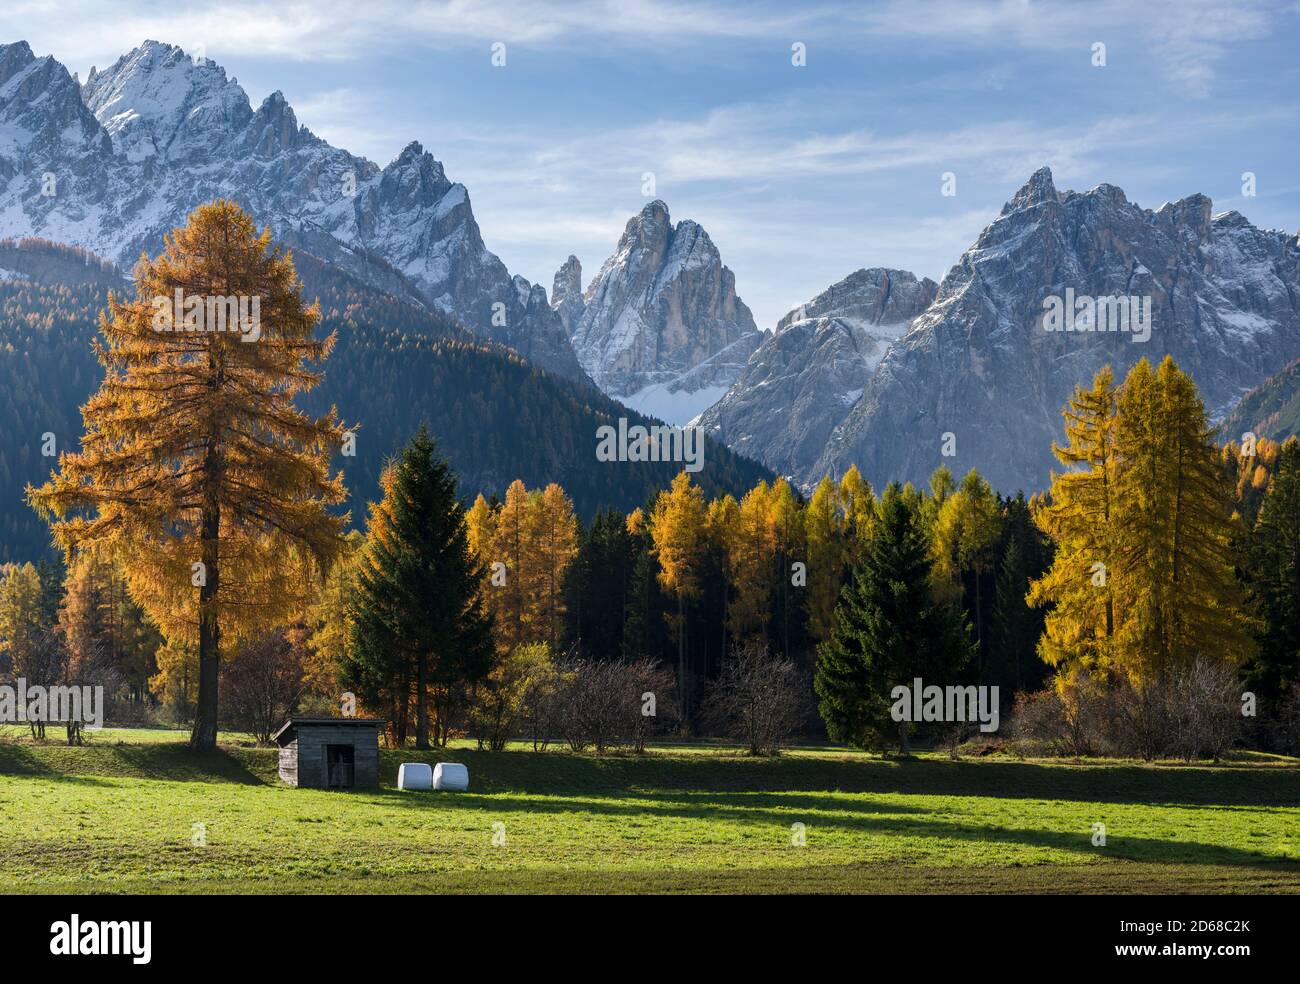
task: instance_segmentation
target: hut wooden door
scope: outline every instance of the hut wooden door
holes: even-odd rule
[[[326,762],[327,788],[353,788],[354,781],[355,748],[351,745],[326,744]]]

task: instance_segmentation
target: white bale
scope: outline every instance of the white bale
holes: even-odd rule
[[[435,790],[454,791],[467,791],[469,781],[467,767],[461,764],[453,763],[439,763],[434,767],[432,783]]]
[[[434,788],[434,774],[429,765],[425,763],[403,763],[399,768],[397,787],[402,790],[430,790]]]

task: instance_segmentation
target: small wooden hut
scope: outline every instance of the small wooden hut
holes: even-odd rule
[[[378,784],[378,753],[379,735],[384,726],[381,720],[356,718],[291,718],[273,737],[279,747],[279,774],[282,780],[292,786],[339,789],[358,788],[375,788]]]

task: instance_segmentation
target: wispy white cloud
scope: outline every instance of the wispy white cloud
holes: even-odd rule
[[[254,2],[250,0],[179,0],[160,8],[153,0],[106,5],[88,0],[10,0],[0,12],[0,36],[23,37],[74,65],[103,64],[149,37],[189,47],[203,45],[210,54],[312,61],[350,61],[402,47],[483,46],[499,41],[534,48],[592,49],[593,45],[682,48],[725,40],[764,39],[788,44],[795,39],[835,46],[904,40],[986,49],[1085,50],[1092,41],[1119,41],[1157,60],[1172,83],[1193,94],[1207,93],[1219,64],[1233,45],[1266,37],[1283,18],[1295,18],[1295,5],[1275,0],[935,0],[891,0],[870,4],[764,5],[683,0],[369,0],[365,2]]]
[[[1191,95],[1207,95],[1218,66],[1233,45],[1265,38],[1277,28],[1279,20],[1296,16],[1294,5],[1266,0],[1109,0],[889,0],[885,3],[863,7],[855,18],[868,34],[971,46],[993,46],[1089,52],[1092,42],[1124,47],[1136,57],[1154,57],[1168,78]]]
[[[1051,165],[1059,187],[1087,188],[1117,178],[1112,164],[1115,148],[1140,156],[1144,148],[1166,151],[1196,132],[1228,134],[1295,123],[1300,110],[1285,107],[1263,108],[1255,114],[1138,115],[1083,124],[1073,121],[1046,126],[1021,120],[883,134],[860,128],[835,128],[826,122],[840,114],[831,106],[791,137],[793,105],[780,102],[722,107],[691,118],[666,118],[598,132],[512,129],[446,144],[449,175],[468,184],[488,242],[515,270],[549,287],[552,272],[570,251],[577,253],[590,275],[613,247],[627,217],[645,202],[640,190],[643,172],[655,174],[655,195],[668,201],[675,219],[694,218],[707,228],[737,276],[738,288],[763,326],[842,275],[864,265],[899,266],[939,278],[1034,169]],[[955,171],[959,194],[954,200],[940,196],[941,174]],[[1165,175],[1167,164],[1128,166],[1128,177]]]
[[[11,0],[0,13],[0,36],[22,37],[76,65],[97,60],[101,65],[149,37],[186,47],[202,45],[211,53],[237,53],[244,56],[315,61],[348,61],[399,48],[481,45],[485,50],[495,41],[531,47],[576,47],[597,42],[680,45],[732,38],[786,37],[824,21],[828,12],[758,11],[731,4],[659,0],[386,0],[270,3],[245,0],[180,0],[161,7],[151,0],[109,6],[89,0]]]
[[[1087,188],[1104,180],[1170,195],[1210,190],[1207,180],[1263,166],[1256,149],[1277,133],[1272,160],[1294,160],[1295,100],[1216,101],[1242,76],[1261,82],[1239,49],[1296,26],[1297,4],[1217,0],[885,0],[867,5],[613,0],[282,2],[176,0],[165,7],[134,0],[109,8],[86,0],[10,0],[0,7],[0,41],[23,37],[72,67],[104,66],[147,37],[196,48],[264,88],[283,87],[301,122],[331,142],[383,164],[411,139],[418,139],[469,187],[487,244],[515,271],[549,287],[554,268],[573,251],[592,273],[611,250],[628,216],[643,205],[642,174],[651,171],[675,218],[696,218],[711,232],[762,326],[858,266],[886,264],[940,277],[1032,170],[1049,163],[1061,187]],[[498,41],[548,57],[493,89],[440,69]],[[1086,65],[1094,41],[1108,44],[1111,76],[1051,71],[1062,64]],[[427,78],[397,78],[387,63],[434,51]],[[797,38],[809,44],[810,69],[797,75],[788,63],[789,43]],[[1289,93],[1295,69],[1287,63],[1270,66],[1271,93]],[[939,196],[940,175],[957,172],[959,197]],[[610,90],[577,110],[585,84]],[[1199,153],[1227,148],[1231,159],[1194,163]],[[1288,177],[1263,184],[1257,207]],[[1273,214],[1293,223],[1282,197]],[[1209,96],[1200,105],[1170,97]],[[1091,84],[1114,79],[1135,88]]]

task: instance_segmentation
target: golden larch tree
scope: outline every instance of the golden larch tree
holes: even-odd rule
[[[344,428],[333,411],[314,419],[294,405],[294,397],[315,387],[322,377],[313,367],[327,358],[335,339],[313,337],[320,311],[305,303],[291,258],[234,203],[219,200],[194,210],[185,226],[171,232],[158,258],[143,257],[137,266],[135,299],[110,298],[95,349],[106,371],[102,386],[81,409],[85,427],[80,452],[61,454],[58,470],[43,487],[27,489],[30,503],[53,521],[54,538],[69,556],[92,547],[123,560],[130,592],[175,646],[197,646],[198,686],[192,747],[213,748],[217,739],[218,673],[222,643],[291,619],[310,597],[308,577],[333,563],[347,519],[327,511],[346,497],[341,474],[330,475],[330,457],[343,444]]]
[[[828,476],[824,476],[816,488],[806,508],[804,517],[807,555],[807,579],[809,632],[815,644],[829,639],[834,623],[834,612],[843,582],[848,558],[845,517],[838,508],[836,488]]]
[[[1170,671],[1201,656],[1238,665],[1252,654],[1251,625],[1234,569],[1242,560],[1234,551],[1234,536],[1240,533],[1233,518],[1232,488],[1223,478],[1213,431],[1194,383],[1167,355],[1156,370],[1143,358],[1129,372],[1118,397],[1114,444],[1118,466],[1112,517],[1113,579],[1116,592],[1126,603],[1117,630],[1117,650],[1122,656],[1121,668],[1136,686],[1164,678]]]
[[[559,484],[550,483],[531,501],[533,539],[537,547],[537,611],[538,638],[531,641],[545,641],[553,651],[560,641],[566,609],[563,592],[564,579],[577,553],[578,524],[571,501]]]
[[[706,557],[706,510],[702,488],[692,483],[688,473],[682,470],[674,479],[669,490],[658,494],[650,519],[650,529],[654,550],[660,569],[658,576],[659,584],[677,601],[677,611],[669,615],[669,621],[675,631],[678,645],[678,690],[684,696],[689,690],[686,669],[686,602],[699,597],[701,568]],[[684,718],[687,714],[688,708],[684,706],[680,709]]]
[[[1043,660],[1067,677],[1077,670],[1104,671],[1111,667],[1115,619],[1111,525],[1115,504],[1116,462],[1114,448],[1115,388],[1112,370],[1106,366],[1096,374],[1091,390],[1078,387],[1063,411],[1068,444],[1053,444],[1053,453],[1069,470],[1053,475],[1049,498],[1035,500],[1034,521],[1056,544],[1053,566],[1031,585],[1026,601],[1034,607],[1052,605],[1038,649]]]

